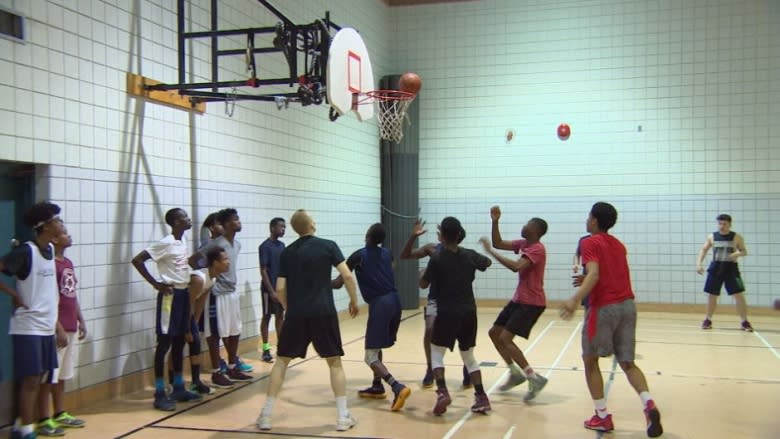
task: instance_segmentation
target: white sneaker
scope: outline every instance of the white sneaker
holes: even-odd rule
[[[523,399],[527,402],[533,400],[546,385],[548,381],[548,379],[541,375],[537,374],[535,378],[528,377],[529,389]]]
[[[504,392],[508,391],[514,387],[523,383],[526,382],[526,377],[523,375],[510,373],[506,380],[499,388],[500,391]]]
[[[272,429],[271,418],[270,416],[266,416],[265,413],[261,411],[261,412],[256,421],[256,427],[260,430],[270,430]]]
[[[345,417],[339,418],[336,425],[336,431],[346,431],[354,427],[357,423],[357,419],[350,414]]]

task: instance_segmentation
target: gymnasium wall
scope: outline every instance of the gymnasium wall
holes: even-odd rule
[[[261,313],[257,248],[268,235],[268,221],[277,215],[288,219],[296,208],[310,209],[317,223],[318,235],[336,240],[347,255],[362,244],[366,226],[380,219],[380,183],[377,127],[374,122],[361,124],[347,115],[334,122],[328,120],[328,107],[292,105],[280,112],[273,103],[238,102],[232,110],[221,103],[211,103],[203,116],[133,99],[125,93],[125,72],[132,72],[164,82],[177,82],[176,2],[165,0],[130,1],[0,0],[0,7],[13,8],[27,17],[27,43],[0,40],[0,160],[36,163],[38,167],[37,196],[59,203],[75,245],[66,252],[77,267],[79,297],[90,335],[80,346],[78,374],[71,387],[84,387],[151,367],[153,358],[155,293],[129,264],[133,256],[168,233],[163,214],[172,207],[186,208],[195,223],[187,238],[198,240],[200,224],[208,213],[228,206],[238,209],[244,228],[238,237],[243,249],[238,262],[239,289],[242,293],[243,337],[257,336]],[[370,51],[376,77],[390,73],[387,9],[381,1],[272,1],[294,23],[309,23],[329,12],[335,24],[359,28]],[[270,27],[279,20],[254,0],[220,2],[220,28]],[[210,70],[208,45],[196,43],[189,49],[190,82],[208,81]],[[194,0],[188,12],[190,30],[206,30],[209,22],[209,0]],[[286,77],[288,71],[282,57],[257,56],[260,77]],[[221,80],[246,78],[243,57],[220,64]],[[335,294],[338,309],[347,308],[347,294],[342,291]],[[283,241],[289,244],[297,237],[290,227]],[[245,40],[233,39],[233,48],[245,48]]]
[[[708,233],[716,230],[716,215],[729,212],[734,218],[733,229],[743,234],[750,255],[740,261],[750,306],[768,306],[778,293],[780,256],[776,250],[780,235],[780,126],[780,3],[774,0],[598,1],[496,0],[396,8],[395,44],[390,49],[399,70],[418,71],[425,82],[420,97],[420,192],[422,213],[431,225],[447,214],[459,217],[469,233],[464,245],[476,248],[479,235],[490,235],[489,206],[496,204],[503,206],[502,231],[505,238],[519,237],[521,226],[534,215],[548,220],[546,288],[550,300],[569,297],[572,257],[591,205],[598,200],[613,202],[620,214],[614,233],[627,244],[638,302],[704,304],[703,277],[694,273],[696,256]],[[517,275],[496,265],[478,278],[475,290],[480,298],[507,299],[516,287]],[[556,138],[556,128],[562,121],[571,125],[572,136],[566,142]],[[507,142],[505,132],[515,130],[514,140]],[[432,225],[427,238],[436,239]]]

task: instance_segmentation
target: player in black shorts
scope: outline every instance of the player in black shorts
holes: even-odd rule
[[[269,363],[274,361],[270,349],[268,329],[271,316],[274,317],[277,340],[282,329],[284,316],[284,310],[275,291],[275,286],[279,271],[279,258],[285,247],[280,238],[284,236],[286,228],[285,219],[277,217],[272,219],[269,226],[270,230],[270,235],[258,248],[261,277],[261,294],[263,309],[263,316],[261,320],[260,329],[263,346],[262,360]]]
[[[332,268],[336,267],[343,280],[349,295],[349,312],[352,317],[357,316],[358,312],[355,280],[335,242],[314,236],[316,225],[311,216],[304,210],[297,210],[290,219],[292,228],[301,236],[283,251],[280,257],[280,272],[275,286],[277,295],[287,313],[284,329],[279,339],[277,360],[272,369],[265,404],[256,421],[257,429],[270,431],[273,407],[282,385],[289,362],[295,357],[305,358],[308,345],[312,343],[319,356],[326,360],[330,369],[331,386],[335,395],[338,414],[336,431],[346,431],[358,423],[347,410],[346,389],[346,380],[340,357],[344,355],[340,334],[338,316],[334,301],[330,275]]]
[[[431,360],[437,388],[437,398],[433,411],[434,416],[444,414],[451,401],[445,382],[443,357],[447,349],[452,350],[457,340],[463,361],[469,371],[475,391],[475,403],[470,409],[474,412],[484,413],[490,410],[490,403],[483,387],[479,365],[474,356],[474,348],[476,343],[477,321],[476,305],[472,285],[476,270],[484,271],[492,264],[490,259],[472,250],[459,247],[457,243],[462,229],[460,222],[455,217],[445,217],[440,226],[440,232],[444,249],[431,257],[419,284],[422,289],[433,285],[437,292],[437,315],[435,319],[431,343]]]

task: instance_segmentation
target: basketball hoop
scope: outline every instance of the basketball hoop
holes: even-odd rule
[[[403,139],[403,121],[405,120],[408,108],[415,98],[417,94],[399,90],[372,90],[360,95],[354,94],[355,105],[374,104],[380,132],[380,138],[398,143]]]

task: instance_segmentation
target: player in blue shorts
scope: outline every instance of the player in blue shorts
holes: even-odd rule
[[[385,399],[386,395],[382,380],[391,386],[394,396],[391,411],[399,411],[411,393],[411,389],[396,380],[390,373],[382,361],[382,349],[388,348],[394,345],[401,318],[401,307],[400,298],[395,286],[392,253],[381,245],[387,235],[383,224],[375,223],[368,230],[365,237],[365,247],[354,252],[346,261],[350,270],[355,272],[363,299],[370,306],[365,338],[365,361],[374,373],[374,378],[371,386],[358,392],[361,398]],[[333,288],[341,288],[344,279],[340,276],[333,281]]]

